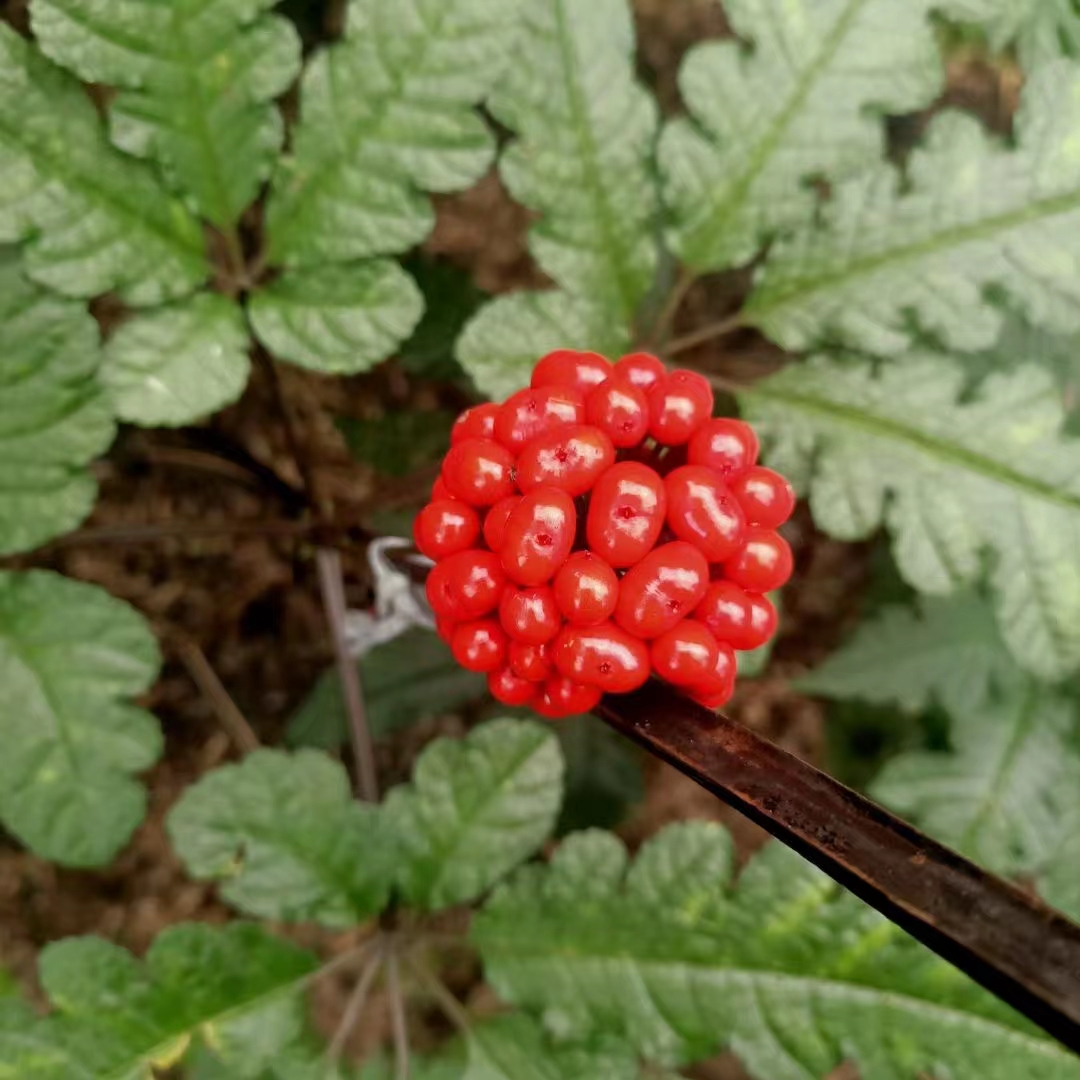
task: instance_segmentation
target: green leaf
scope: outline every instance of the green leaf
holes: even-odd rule
[[[388,900],[393,871],[391,845],[377,810],[354,800],[345,768],[319,751],[303,750],[293,753],[263,749],[248,755],[241,763],[213,771],[188,788],[168,818],[169,834],[178,853],[195,878],[220,881],[222,898],[245,913],[288,922],[315,921],[333,928],[349,928],[379,912]]]
[[[519,864],[535,853],[552,832],[562,802],[563,764],[557,740],[549,728],[533,722],[504,719],[482,724],[462,740],[443,738],[430,745],[417,760],[412,784],[391,790],[385,804],[386,815],[400,845],[399,884],[408,902],[427,909],[436,909],[474,900]]]
[[[414,629],[372,650],[358,662],[369,724],[376,739],[409,726],[423,717],[449,712],[483,695],[487,689],[484,676],[466,671],[457,664],[448,648],[433,631]],[[336,668],[324,673],[290,722],[286,738],[291,746],[311,746],[329,750],[337,749],[348,740],[348,729],[340,682]]]
[[[559,834],[586,827],[613,828],[623,820],[628,809],[644,798],[644,783],[640,755],[634,746],[594,716],[582,715],[561,720],[555,728],[566,764],[565,798],[558,826]]]
[[[75,297],[89,297],[118,289],[130,304],[154,304],[191,292],[208,274],[201,228],[178,201],[166,195],[148,168],[109,147],[94,106],[78,82],[42,58],[31,44],[6,24],[0,26],[0,242],[26,241],[24,266],[31,277],[53,290]]]
[[[449,192],[466,188],[486,172],[494,155],[494,140],[473,106],[485,97],[513,56],[511,47],[518,6],[516,0],[352,0],[347,39],[317,54],[307,66],[301,86],[301,117],[293,137],[292,154],[283,161],[274,180],[267,215],[270,255],[275,262],[295,266],[340,262],[406,250],[424,239],[434,222],[433,210],[420,191]]]
[[[697,271],[713,271],[750,261],[768,238],[813,218],[817,199],[814,182],[839,180],[878,162],[884,154],[884,114],[915,112],[930,104],[941,90],[944,71],[924,0],[816,0],[812,3],[783,0],[725,0],[724,11],[738,39],[704,43],[691,50],[680,71],[679,86],[690,116],[668,124],[659,153],[672,220],[669,237],[676,254]]]
[[[450,432],[457,415],[447,410],[425,411],[412,408],[386,413],[376,419],[358,420],[343,418],[337,422],[343,432],[353,457],[370,465],[383,476],[403,477],[425,466],[437,466],[446,452],[450,442]]]
[[[635,47],[633,22],[627,0],[591,0],[586,5],[569,0],[535,0],[523,7],[523,34],[518,47],[529,62],[511,64],[488,105],[496,117],[519,136],[500,160],[500,174],[514,198],[542,216],[530,232],[530,247],[540,266],[569,294],[589,299],[613,321],[628,328],[652,285],[657,267],[656,220],[659,202],[652,167],[658,124],[657,105],[634,77]]]
[[[52,537],[75,528],[87,516],[96,498],[97,484],[84,466],[109,446],[115,430],[111,407],[93,379],[101,356],[96,324],[82,305],[46,293],[22,277],[18,261],[10,250],[0,249],[0,415],[0,554],[32,549]]]
[[[156,719],[129,702],[153,683],[161,662],[156,642],[145,621],[133,609],[98,588],[41,570],[22,573],[0,572],[0,684],[3,688],[1,719],[5,751],[0,757],[0,815],[6,827],[42,857],[71,866],[103,866],[127,841],[146,811],[146,793],[131,775],[150,767],[161,753],[162,741]]]
[[[134,316],[118,328],[106,345],[101,378],[111,395],[117,415],[123,420],[145,426],[180,426],[202,418],[235,401],[245,389],[250,371],[248,336],[239,307],[225,298],[204,292],[179,303]]]
[[[1069,836],[1065,829],[1080,819],[1080,755],[1072,742],[1076,719],[1075,704],[1029,681],[1015,687],[998,702],[953,700],[950,738],[955,753],[911,752],[889,761],[871,789],[871,795],[939,839],[994,872],[1034,877],[1059,858]]]
[[[563,1035],[606,1032],[629,1040],[642,1055],[670,1066],[701,1059],[725,1048],[735,1049],[751,1074],[777,1080],[823,1078],[847,1059],[862,1076],[883,1080],[912,1080],[920,1074],[966,1080],[1077,1080],[1080,1061],[914,942],[778,843],[766,846],[732,885],[733,860],[730,840],[723,828],[705,822],[671,826],[648,843],[631,867],[622,844],[609,834],[583,833],[563,843],[549,867],[526,867],[494,895],[473,926],[492,987],[502,998],[538,1011]]]
[[[315,956],[271,936],[258,926],[235,922],[223,927],[189,924],[167,928],[157,938],[142,962],[123,949],[98,937],[71,938],[46,946],[40,957],[41,983],[53,1006],[52,1014],[38,1021],[21,1009],[0,1009],[0,1077],[41,1080],[126,1080],[149,1075],[154,1066],[163,1069],[177,1062],[197,1036],[213,1046],[232,1043],[238,1026],[253,1009],[266,1014],[277,996],[297,991],[316,967]],[[294,1033],[292,1021],[281,1024],[283,1014],[279,1005],[272,1014],[280,1024],[263,1028],[261,1052],[270,1057],[268,1041],[289,1039]]]
[[[974,593],[964,593],[948,599],[926,598],[916,610],[900,604],[886,607],[873,620],[863,623],[848,642],[816,669],[793,684],[802,693],[842,699],[855,698],[875,704],[894,704],[911,713],[925,711],[934,699],[951,712],[982,705],[993,697],[995,690],[1015,686],[1020,674],[1002,641],[990,605]]]
[[[31,7],[32,27],[44,53],[88,81],[124,88],[110,107],[113,142],[130,153],[157,159],[176,190],[189,197],[195,211],[221,227],[230,227],[257,194],[260,184],[267,179],[283,139],[283,123],[272,99],[284,93],[300,69],[300,40],[288,20],[263,14],[276,0],[174,0],[167,4],[126,4],[113,0],[34,0]]]
[[[340,374],[364,372],[386,358],[411,334],[423,313],[423,299],[413,280],[394,261],[375,260],[346,266],[330,266],[287,273],[251,297],[249,313],[256,336],[277,356],[311,369]]]
[[[521,292],[498,298],[482,308],[466,326],[456,346],[457,358],[480,392],[489,398],[500,400],[529,384],[531,372],[540,356],[559,348],[571,348],[594,351],[613,356],[620,356],[630,346],[629,328],[615,321],[600,307],[558,290],[543,292]]]
[[[1035,73],[1028,82],[1016,121],[1017,145],[1010,149],[989,138],[974,119],[958,114],[940,115],[931,126],[925,148],[912,153],[905,180],[894,166],[884,164],[836,187],[820,224],[810,223],[772,249],[745,310],[749,319],[786,348],[800,350],[825,337],[838,338],[877,353],[898,353],[923,331],[954,349],[972,351],[992,346],[1002,327],[1003,315],[990,296],[1002,294],[1033,323],[1064,333],[1080,330],[1080,231],[1080,185],[1075,131],[1080,121],[1080,67],[1060,60]]]
[[[945,0],[937,5],[942,14],[960,21],[973,23],[986,30],[992,50],[1000,50],[1013,45],[1023,68],[1030,70],[1047,61],[1063,55],[1074,57],[1080,55],[1080,14],[1072,0]]]
[[[924,593],[945,594],[980,575],[985,551],[993,555],[990,577],[1001,634],[1021,665],[1048,678],[1061,677],[1080,664],[1080,445],[1060,437],[1062,414],[1059,395],[1046,371],[1030,367],[987,378],[972,395],[961,397],[965,384],[963,368],[945,357],[919,354],[874,371],[866,364],[821,358],[788,368],[741,395],[747,416],[773,444],[769,462],[808,491],[816,523],[829,534],[848,541],[867,537],[884,524],[891,531],[896,562],[905,580]]]

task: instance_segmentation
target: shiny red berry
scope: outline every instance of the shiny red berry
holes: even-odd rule
[[[543,716],[554,719],[563,718],[590,712],[598,705],[602,697],[602,692],[598,687],[586,685],[560,675],[554,675],[545,682],[542,692],[532,707]]]
[[[655,356],[645,353],[632,353],[621,358],[614,366],[614,374],[618,377],[626,380],[647,394],[657,382],[666,377],[667,370],[664,364]]]
[[[499,623],[492,619],[484,619],[460,624],[455,630],[450,644],[457,663],[469,671],[484,673],[495,671],[504,665],[507,652],[507,638]]]
[[[471,549],[450,556],[438,562],[428,575],[426,589],[429,604],[436,615],[456,621],[475,620],[494,611],[507,584],[506,576],[500,564],[499,556],[491,552],[478,549]]]
[[[754,466],[730,482],[730,490],[740,505],[749,524],[775,529],[786,522],[794,511],[796,499],[791,484],[779,473],[761,466]]]
[[[453,498],[441,475],[433,483],[430,497],[431,501]]]
[[[497,552],[501,550],[505,539],[505,532],[510,513],[520,501],[520,495],[514,495],[503,498],[488,510],[484,518],[483,527],[484,540],[490,549]]]
[[[644,642],[634,635],[609,622],[595,627],[564,627],[553,644],[553,658],[560,673],[574,681],[597,687],[605,693],[625,693],[640,687],[648,679],[650,671],[649,652]]]
[[[667,523],[676,536],[695,545],[710,562],[721,562],[733,555],[742,543],[746,528],[744,514],[739,504],[722,480],[706,467],[688,465],[676,469],[665,478],[667,497]]]
[[[570,387],[584,394],[607,379],[612,373],[612,364],[598,353],[567,350],[557,350],[542,358],[534,368],[531,380],[531,387],[553,386]]]
[[[525,495],[509,515],[501,555],[502,565],[507,575],[520,585],[531,586],[540,585],[550,581],[571,552],[576,533],[577,517],[573,500],[566,492],[545,486]]]
[[[616,448],[633,448],[645,438],[649,425],[649,409],[646,393],[625,378],[612,377],[588,393],[585,402],[585,415],[588,422],[606,433]]]
[[[511,638],[531,644],[542,644],[552,639],[561,627],[562,622],[553,590],[546,586],[525,589],[506,588],[499,604],[499,616],[502,627]]]
[[[438,635],[446,644],[450,644],[455,628],[456,630],[457,622],[444,616],[436,615],[435,622],[435,628]]]
[[[490,439],[469,438],[452,447],[444,460],[441,474],[446,487],[453,496],[473,506],[489,506],[514,493],[514,457],[507,449]]]
[[[587,518],[588,547],[617,569],[632,566],[653,548],[664,524],[667,502],[663,481],[656,471],[638,462],[619,462],[600,477],[592,492]]]
[[[469,438],[494,438],[494,429],[495,419],[499,406],[495,403],[485,403],[469,409],[462,413],[453,426],[451,433],[451,444],[455,445]]]
[[[723,565],[724,574],[728,579],[751,593],[762,593],[774,591],[784,585],[790,577],[793,569],[793,559],[790,547],[782,537],[774,531],[751,525],[747,530],[743,546]]]
[[[727,418],[719,418],[710,420],[695,433],[689,444],[689,463],[710,468],[723,479],[729,482],[744,473],[756,463],[759,450],[759,442],[752,428],[743,421]]]
[[[508,651],[508,661],[511,671],[520,677],[535,683],[541,682],[553,672],[553,662],[551,658],[550,644],[532,645],[510,639]]]
[[[686,619],[653,641],[650,653],[652,668],[656,675],[673,685],[681,687],[693,687],[708,681],[715,670],[717,659],[718,644],[704,624],[693,619]]]
[[[568,425],[542,434],[529,442],[521,451],[517,461],[517,485],[524,494],[545,485],[560,489],[575,497],[589,492],[598,478],[615,463],[615,450],[609,437],[598,428],[586,425]]]
[[[733,647],[749,650],[760,648],[774,637],[778,624],[778,614],[774,605],[768,597],[760,594],[748,594],[751,612],[750,625],[741,646],[733,643]]]
[[[694,613],[694,617],[703,623],[717,640],[726,642],[736,649],[748,649],[746,641],[752,638],[752,607],[749,594],[732,582],[721,579],[710,584],[704,597]]]
[[[688,689],[692,697],[707,708],[714,710],[724,706],[734,693],[736,675],[736,661],[734,651],[728,644],[721,642],[717,644],[717,657],[713,669],[702,681]]]
[[[413,535],[417,549],[430,559],[437,560],[474,546],[480,531],[479,518],[474,509],[460,500],[436,500],[423,508],[414,521]]]
[[[601,557],[589,550],[572,553],[555,576],[553,587],[555,599],[560,612],[567,621],[578,626],[599,625],[612,617],[618,597],[619,583],[615,570]]]
[[[500,703],[510,706],[526,706],[537,696],[539,689],[538,685],[515,674],[511,668],[505,667],[488,674],[488,686],[490,694]]]
[[[678,369],[657,382],[649,392],[650,422],[649,434],[658,442],[665,445],[680,445],[688,442],[709,419],[713,408],[713,393],[708,380],[699,373]]]
[[[614,618],[620,627],[642,639],[653,639],[666,632],[697,607],[709,586],[709,570],[706,558],[693,544],[677,541],[654,549],[628,571],[620,583],[620,591]]]
[[[499,408],[495,421],[495,439],[516,454],[529,442],[544,432],[568,423],[576,424],[584,420],[584,398],[578,391],[570,387],[546,386],[522,390],[512,396]]]

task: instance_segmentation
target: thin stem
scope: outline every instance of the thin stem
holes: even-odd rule
[[[324,607],[332,635],[333,646],[347,713],[357,770],[358,793],[363,800],[377,803],[379,796],[373,742],[366,712],[358,667],[349,653],[346,635],[346,605],[344,581],[340,555],[336,550],[321,547],[317,553],[317,565]]]
[[[750,389],[747,385],[739,383],[721,376],[709,374],[707,377],[711,385],[720,390],[733,395],[737,395]]]
[[[468,1013],[458,1000],[434,973],[413,960],[410,965],[417,977],[445,1015],[462,1034],[467,1034],[472,1026],[472,1020]]]
[[[732,315],[675,339],[665,346],[663,351],[668,356],[673,356],[694,348],[715,338],[723,336],[743,326],[743,312],[737,312]]]
[[[180,657],[192,679],[201,692],[212,704],[219,720],[239,750],[247,754],[259,748],[260,741],[242,713],[235,704],[201,649],[194,641],[185,638],[180,640],[178,647]]]
[[[388,961],[387,984],[390,997],[391,1014],[395,1052],[396,1080],[409,1080],[411,1068],[410,1053],[404,997],[402,991],[398,956],[392,952]]]
[[[381,944],[376,944],[374,955],[369,959],[360,976],[348,1001],[340,1022],[327,1049],[323,1073],[327,1076],[332,1075],[335,1066],[340,1059],[346,1043],[362,1011],[368,996],[384,960],[384,953]]]
[[[682,267],[674,285],[645,340],[645,344],[655,346],[662,343],[687,296],[697,281],[697,276],[686,268]]]

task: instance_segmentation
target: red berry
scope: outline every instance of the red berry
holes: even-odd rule
[[[597,706],[602,698],[602,692],[599,688],[579,683],[560,675],[554,675],[545,682],[543,690],[533,707],[542,715],[553,719],[588,713]]]
[[[734,647],[749,650],[760,648],[774,637],[778,624],[778,615],[775,607],[768,597],[760,594],[748,594],[751,610],[750,626],[741,646],[732,643]]]
[[[497,554],[479,549],[471,549],[450,556],[438,562],[428,575],[426,591],[431,608],[436,615],[457,621],[475,620],[495,610],[507,582]]]
[[[453,498],[441,475],[434,481],[431,491],[431,501],[434,501]]]
[[[505,667],[488,674],[488,688],[493,697],[503,704],[511,706],[523,706],[528,704],[537,696],[538,684],[517,676],[509,667]]]
[[[649,423],[649,410],[646,394],[627,379],[612,377],[591,391],[585,399],[585,419],[606,433],[616,448],[630,448],[641,442],[647,434]]]
[[[709,680],[716,667],[718,644],[704,624],[692,619],[684,619],[681,623],[663,634],[653,642],[650,653],[653,670],[656,675],[675,686],[693,687]]]
[[[504,542],[507,523],[511,512],[520,501],[520,496],[514,495],[499,500],[486,514],[483,525],[483,535],[488,547],[493,551],[500,551]]]
[[[548,583],[571,552],[576,533],[577,517],[573,501],[567,493],[554,488],[544,487],[524,495],[509,516],[501,555],[503,568],[508,576],[520,585],[533,586]]]
[[[774,531],[755,526],[747,528],[744,544],[723,566],[725,577],[751,593],[765,593],[778,589],[788,581],[793,569],[793,559],[790,547],[782,537]]]
[[[435,619],[436,624],[435,628],[438,635],[445,643],[450,644],[454,630],[456,629],[457,623],[453,620],[446,617],[437,615]]]
[[[553,667],[550,652],[550,644],[532,645],[510,639],[508,654],[509,667],[513,673],[532,682],[541,682],[551,674]]]
[[[499,406],[495,403],[485,403],[469,409],[462,413],[455,423],[451,431],[451,444],[455,445],[469,438],[494,438],[494,425]]]
[[[554,594],[551,588],[544,586],[527,589],[506,588],[499,605],[499,616],[502,627],[511,638],[531,644],[542,644],[552,639],[560,628],[562,623]]]
[[[559,611],[571,623],[577,626],[592,626],[605,622],[612,616],[618,599],[619,583],[615,571],[604,559],[592,552],[581,551],[571,554],[554,578],[554,595]]]
[[[612,365],[605,357],[593,352],[581,352],[570,350],[557,350],[542,358],[534,368],[531,380],[531,387],[553,386],[570,387],[584,394],[607,379],[611,375]]]
[[[761,466],[754,466],[730,482],[730,490],[740,505],[749,524],[775,529],[788,520],[795,509],[795,494],[790,484],[784,477],[772,470]]]
[[[665,480],[668,504],[666,519],[669,526],[680,539],[693,543],[710,562],[721,562],[735,553],[744,538],[746,526],[743,511],[724,483],[710,470],[701,466],[684,466],[674,470]]]
[[[452,447],[443,462],[442,479],[453,496],[474,506],[489,506],[514,493],[514,460],[512,454],[504,447],[490,439],[470,438]]]
[[[649,392],[650,422],[649,432],[656,441],[665,445],[680,445],[688,442],[699,428],[709,420],[713,407],[713,393],[708,380],[698,373],[679,369],[657,382]]]
[[[744,473],[755,464],[759,451],[759,442],[752,428],[743,421],[727,418],[719,418],[710,420],[696,432],[689,444],[689,463],[710,468],[728,482]]]
[[[530,441],[522,450],[517,461],[517,485],[524,494],[545,485],[560,489],[575,497],[587,493],[598,479],[615,462],[615,450],[609,437],[598,428],[585,425],[566,426],[547,432]]]
[[[614,366],[614,373],[617,377],[625,379],[639,389],[646,393],[660,380],[666,377],[667,370],[664,364],[655,356],[645,353],[632,353],[621,358]]]
[[[620,627],[642,639],[653,639],[666,632],[697,607],[709,586],[709,569],[705,557],[694,545],[684,542],[673,542],[655,549],[629,570],[622,580],[614,618]]]
[[[507,638],[499,623],[491,618],[460,624],[454,631],[451,644],[453,654],[457,662],[469,671],[484,673],[495,671],[505,664],[507,649]]]
[[[650,668],[648,648],[640,639],[609,622],[596,627],[565,627],[555,639],[553,653],[556,666],[563,675],[578,682],[597,687],[605,693],[625,693],[640,687],[649,678]]]
[[[694,613],[694,617],[704,623],[717,640],[726,642],[736,649],[746,649],[750,647],[745,642],[752,638],[752,611],[750,595],[738,586],[727,580],[718,580],[711,583],[701,603]]]
[[[631,567],[652,549],[663,527],[667,506],[667,500],[663,482],[654,470],[640,463],[627,461],[616,464],[600,477],[592,492],[587,519],[587,545],[615,568]]]
[[[472,547],[478,538],[480,529],[479,517],[471,507],[459,500],[436,500],[423,508],[414,521],[413,535],[417,549],[430,559],[437,560]]]
[[[707,708],[715,710],[723,706],[731,697],[734,691],[736,672],[736,661],[733,649],[725,643],[718,643],[716,661],[713,669],[708,676],[699,683],[689,688],[692,698]]]
[[[517,452],[533,439],[544,432],[568,423],[576,424],[584,420],[584,403],[582,395],[573,388],[557,386],[524,389],[513,395],[499,408],[495,421],[495,438],[505,447]]]

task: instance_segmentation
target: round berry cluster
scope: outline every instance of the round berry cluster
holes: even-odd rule
[[[559,717],[592,710],[604,693],[632,692],[654,674],[710,708],[720,708],[734,692],[736,650],[758,649],[775,633],[777,613],[765,594],[785,584],[792,570],[792,552],[776,530],[791,515],[795,500],[790,485],[779,474],[757,465],[758,442],[750,425],[735,419],[712,419],[713,395],[707,379],[689,370],[668,371],[657,358],[638,352],[613,363],[596,354],[559,350],[539,360],[529,386],[504,401],[470,408],[458,420],[430,502],[415,519],[417,548],[435,562],[426,587],[439,632],[463,667],[487,674],[491,693],[504,704],[529,705],[544,716]]]

